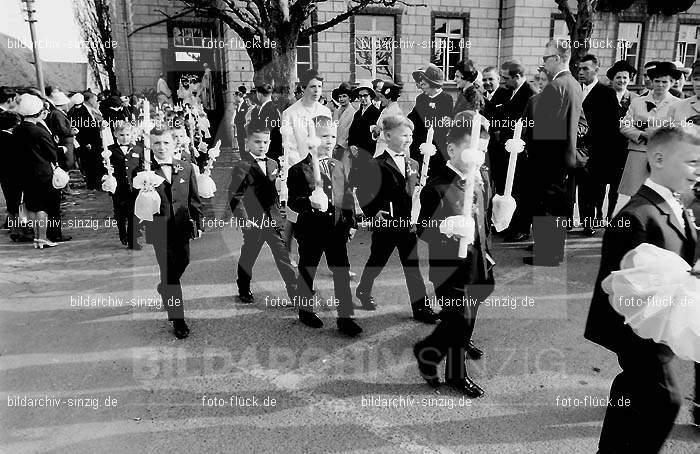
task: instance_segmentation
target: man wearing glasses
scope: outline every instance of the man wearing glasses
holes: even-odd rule
[[[532,133],[532,146],[528,153],[531,160],[533,172],[533,235],[534,239],[533,256],[524,258],[524,264],[546,266],[559,266],[564,258],[564,249],[566,237],[566,222],[569,204],[572,198],[567,183],[569,171],[576,166],[576,143],[578,122],[581,115],[583,95],[582,88],[568,69],[571,50],[568,42],[551,40],[546,46],[543,61],[543,68],[551,78],[551,82],[545,86],[539,97],[534,109]]]

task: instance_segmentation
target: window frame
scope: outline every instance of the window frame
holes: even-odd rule
[[[351,83],[358,83],[358,80],[366,80],[363,78],[358,79],[355,57],[355,39],[357,35],[356,24],[356,16],[390,16],[393,18],[394,28],[393,38],[394,42],[398,42],[401,36],[401,21],[403,9],[397,8],[369,7],[362,10],[362,14],[354,15],[350,17],[350,47],[349,51],[350,65],[350,75]],[[396,46],[392,49],[393,53],[393,81],[398,84],[402,84],[401,77],[401,46]],[[375,73],[377,68],[374,68]],[[371,80],[378,77],[373,77]]]
[[[684,21],[678,23],[678,28],[675,41],[676,45],[674,52],[675,57],[674,60],[676,61],[680,61],[685,65],[683,66],[691,67],[693,62],[700,59],[700,20],[688,21],[684,20]],[[678,53],[679,49],[679,45],[681,44],[680,38],[681,28],[684,27],[696,27],[696,37],[695,46],[696,44],[695,54],[690,65],[687,65],[685,61],[688,57],[687,55],[682,59]]]
[[[615,61],[622,60],[622,56],[624,51],[625,61],[627,58],[626,49],[617,45],[621,41],[620,34],[620,29],[622,24],[639,24],[639,37],[637,43],[637,48],[636,61],[633,66],[637,69],[637,73],[635,77],[631,82],[632,85],[639,84],[644,72],[639,70],[642,65],[642,46],[644,41],[645,25],[644,21],[624,18],[617,21],[616,37],[617,35],[616,41],[615,56]]]
[[[430,54],[430,60],[433,61],[434,44],[436,39],[435,26],[436,20],[444,19],[449,20],[462,20],[462,35],[460,38],[460,43],[465,43],[469,41],[469,30],[470,14],[467,12],[439,11],[431,11],[431,34],[430,41],[431,45]],[[449,54],[442,67],[438,66],[443,72],[443,82],[450,84],[454,84],[454,78],[450,77]],[[466,45],[461,48],[460,56],[460,60],[468,59],[469,49]],[[449,39],[450,33],[443,34]]]

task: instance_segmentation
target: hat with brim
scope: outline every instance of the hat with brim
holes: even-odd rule
[[[60,92],[54,92],[49,98],[50,101],[56,106],[62,106],[70,103],[71,102],[69,98],[62,92],[58,91]]]
[[[80,93],[76,93],[70,97],[70,99],[74,104],[78,105],[83,103],[84,101],[84,96]]]
[[[34,116],[41,112],[44,107],[44,103],[40,98],[36,96],[31,94],[27,93],[20,95],[17,106],[14,110],[18,114],[26,117],[30,116]]]
[[[436,66],[431,64],[426,67],[415,71],[412,74],[413,79],[418,83],[422,81],[426,81],[430,85],[434,87],[441,87],[443,83],[444,76],[443,71]]]
[[[691,73],[692,72],[692,68],[690,68],[684,67],[683,63],[679,61],[674,61],[673,63],[677,70],[684,74],[685,74],[687,78]]]
[[[630,79],[634,78],[637,72],[637,70],[626,60],[621,60],[614,63],[612,67],[610,67],[606,73],[607,78],[612,81],[617,73],[622,72],[628,72]]]
[[[402,88],[401,86],[395,84],[391,81],[385,81],[383,87],[378,92],[388,99],[395,100],[400,96]]]
[[[363,82],[357,87],[352,91],[355,96],[359,98],[361,89],[362,90],[366,90],[370,93],[370,97],[374,99],[376,97],[376,93],[372,86],[370,82]]]
[[[342,82],[338,88],[332,90],[331,97],[334,101],[339,102],[339,96],[343,94],[347,95],[350,99],[351,103],[356,98],[351,87],[347,82]]]
[[[647,70],[647,74],[649,78],[653,80],[653,79],[666,76],[669,76],[674,79],[679,79],[682,74],[676,67],[673,63],[669,62],[659,62],[653,67],[649,67]]]

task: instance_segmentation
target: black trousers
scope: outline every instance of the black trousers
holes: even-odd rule
[[[417,235],[407,229],[401,230],[385,230],[375,229],[372,233],[371,240],[370,255],[364,267],[358,287],[356,292],[370,295],[375,281],[382,271],[394,250],[398,248],[399,256],[407,286],[411,305],[414,310],[422,308],[426,305],[426,290],[424,281],[420,271],[417,250]]]
[[[295,269],[292,265],[287,247],[282,235],[281,231],[274,227],[265,227],[263,228],[252,228],[243,230],[243,242],[237,268],[237,282],[239,293],[247,293],[250,289],[250,284],[252,277],[252,271],[257,258],[264,244],[267,243],[270,248],[278,270],[286,286],[289,298],[293,299],[295,291],[294,291],[297,278]]]
[[[92,145],[91,150],[84,147],[80,147],[80,167],[85,179],[87,189],[97,189],[101,187],[101,178],[105,173],[105,172],[100,153],[99,145]]]
[[[523,153],[519,153],[517,160],[516,171],[514,177],[512,195],[516,202],[516,208],[509,229],[511,232],[516,233],[530,234],[533,219],[532,206],[532,195],[530,177],[530,164],[528,159]]]
[[[682,403],[682,399],[670,363],[674,356],[668,347],[635,336],[623,350],[618,353],[618,360],[623,371],[613,380],[599,444],[599,453],[658,453],[671,430]]]
[[[535,261],[563,261],[566,236],[566,222],[570,211],[571,195],[569,189],[570,179],[561,178],[561,180],[546,182],[537,186],[533,195],[534,206],[533,211],[533,233],[534,247],[533,251]]]
[[[189,242],[179,237],[174,239],[175,235],[168,235],[167,239],[159,239],[152,242],[160,272],[160,283],[157,288],[158,292],[161,296],[167,311],[169,321],[184,319],[184,304],[181,284],[180,280],[190,261],[190,253]]]
[[[350,286],[349,265],[347,250],[347,241],[350,227],[342,225],[335,225],[333,210],[328,213],[313,213],[300,216],[300,221],[294,225],[294,232],[298,242],[299,261],[298,266],[299,273],[297,289],[297,294],[301,297],[300,309],[313,313],[314,307],[309,303],[313,298],[312,290],[317,267],[324,253],[333,278],[335,298],[338,302],[337,313],[340,318],[350,317],[354,315],[354,310]]]
[[[477,292],[470,292],[468,287],[458,287],[449,282],[435,286],[435,296],[444,303],[440,315],[440,321],[432,333],[417,344],[419,348],[419,355],[427,362],[437,365],[445,358],[445,380],[460,380],[468,377],[465,361],[465,348],[471,339],[479,306],[485,297]],[[481,286],[475,285],[473,289],[477,289]]]
[[[129,192],[124,193],[117,190],[117,192],[112,196],[115,220],[116,220],[120,241],[125,241],[129,247],[132,247],[136,241],[134,212],[135,196]]]
[[[605,186],[597,172],[589,170],[585,168],[578,168],[575,173],[575,181],[578,191],[579,212],[583,227],[594,227],[593,219],[602,219],[603,215],[602,210],[605,194]]]

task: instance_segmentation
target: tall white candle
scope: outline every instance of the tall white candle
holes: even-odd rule
[[[144,143],[144,164],[145,170],[149,171],[151,162],[150,135],[150,104],[148,100],[144,98],[143,107],[143,113],[144,117],[143,121],[144,137],[143,135]]]
[[[517,153],[510,153],[505,187],[504,192],[504,196],[511,196],[514,179],[514,175],[517,162]],[[516,122],[514,133],[513,140],[520,140],[522,134],[523,124],[520,119]]]
[[[472,168],[472,158],[468,158],[469,166],[464,189],[463,210],[463,215],[470,219],[472,218],[473,202],[474,186],[476,174],[480,170],[477,168]],[[472,120],[470,147],[467,153],[470,154],[480,152],[478,148],[481,125],[481,118],[479,114],[475,113]],[[467,258],[468,246],[473,243],[474,238],[461,237],[460,241],[459,252],[459,258]]]

